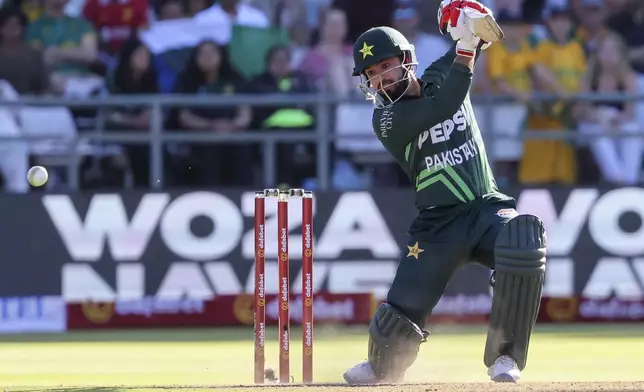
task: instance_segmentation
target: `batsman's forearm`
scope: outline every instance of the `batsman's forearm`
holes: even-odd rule
[[[457,55],[454,61],[454,63],[463,65],[469,68],[470,72],[473,72],[475,62],[475,58],[465,56]]]

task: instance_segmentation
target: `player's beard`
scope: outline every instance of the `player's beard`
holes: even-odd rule
[[[378,93],[383,99],[387,100],[391,100],[392,103],[400,99],[405,93],[407,89],[409,82],[410,82],[408,78],[404,78],[392,84],[389,82],[383,82],[383,86],[384,85],[388,87],[384,90],[380,90]]]

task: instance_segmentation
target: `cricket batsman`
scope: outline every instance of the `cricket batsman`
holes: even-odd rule
[[[372,122],[377,137],[410,178],[415,190],[415,203],[418,213],[409,230],[409,238],[385,302],[377,308],[369,327],[368,360],[345,371],[344,378],[350,384],[396,383],[402,381],[406,371],[416,360],[420,346],[429,336],[425,323],[444,291],[454,272],[465,263],[473,261],[494,270],[490,282],[493,292],[489,326],[483,358],[491,380],[498,382],[517,382],[527,362],[528,346],[540,303],[546,263],[546,235],[543,222],[537,216],[517,213],[515,200],[499,191],[487,159],[485,148],[469,97],[469,93],[475,61],[480,51],[504,37],[490,10],[475,1],[444,0],[438,10],[439,28],[457,42],[449,52],[429,66],[419,79],[415,73],[417,63],[414,48],[402,34],[389,27],[372,28],[361,35],[354,45],[354,75],[362,78],[361,88],[375,105]]]

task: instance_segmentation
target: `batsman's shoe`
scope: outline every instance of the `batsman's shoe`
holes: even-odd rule
[[[520,378],[521,372],[518,367],[516,362],[511,357],[506,355],[502,355],[497,358],[495,362],[488,370],[488,374],[493,382],[518,382]]]
[[[345,381],[349,384],[355,385],[356,384],[376,384],[378,381],[373,371],[371,366],[368,361],[364,361],[352,367],[345,372],[343,376]]]

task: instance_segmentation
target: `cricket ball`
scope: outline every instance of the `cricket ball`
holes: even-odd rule
[[[41,187],[47,182],[48,178],[48,172],[44,167],[40,166],[34,166],[29,169],[27,175],[27,179],[30,184],[35,187]]]

